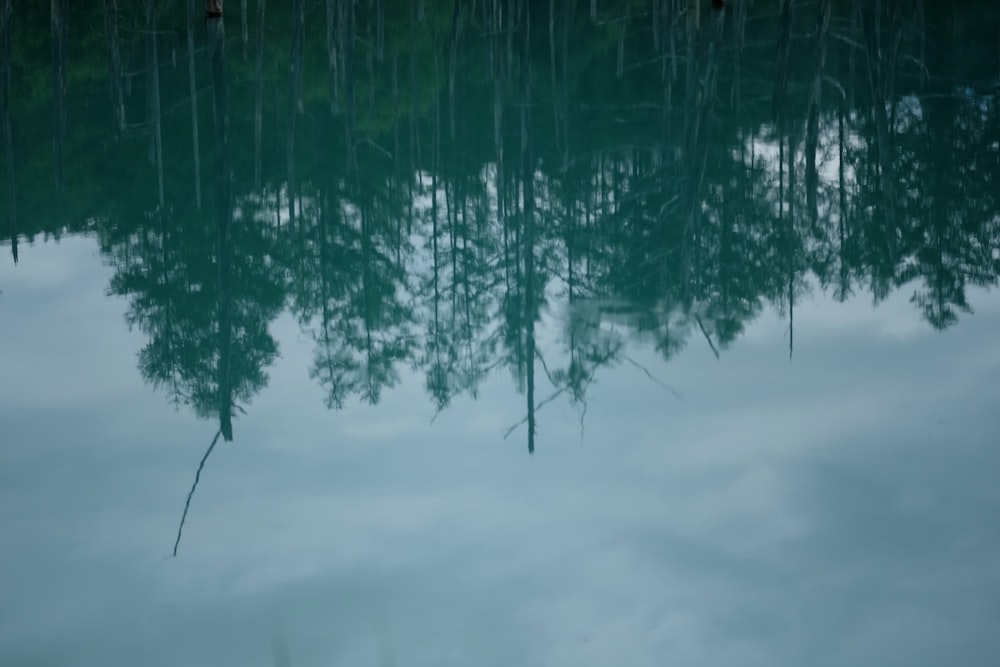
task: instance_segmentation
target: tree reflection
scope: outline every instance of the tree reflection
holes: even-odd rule
[[[142,374],[172,401],[219,420],[222,434],[231,438],[231,415],[263,388],[278,350],[266,327],[287,306],[315,346],[310,372],[331,409],[357,400],[374,404],[409,371],[417,372],[435,410],[443,410],[460,394],[476,395],[485,377],[503,367],[523,395],[529,452],[534,450],[539,409],[559,395],[586,412],[588,390],[604,367],[630,362],[628,343],[646,341],[667,361],[688,345],[705,345],[718,358],[768,306],[786,316],[792,353],[796,308],[814,288],[842,300],[865,295],[877,304],[898,288],[910,291],[917,314],[940,330],[970,311],[967,288],[996,285],[1000,264],[998,92],[985,50],[995,53],[997,8],[985,1],[927,8],[924,3],[740,2],[714,13],[689,0],[629,3],[491,1],[438,3],[328,1],[323,26],[310,24],[302,1],[243,17],[241,50],[256,57],[224,71],[225,42],[208,31],[201,51],[190,19],[172,35],[155,3],[103,3],[103,9],[52,2],[50,12],[29,8],[17,19],[42,30],[10,32],[10,2],[0,5],[4,144],[8,186],[4,209],[14,238],[42,233],[97,233],[115,274],[109,291],[129,298],[128,322],[150,337],[138,360]],[[52,173],[63,186],[69,215],[50,200]],[[556,321],[556,344],[540,344],[541,321]],[[51,91],[51,97],[11,97],[11,88]],[[104,23],[103,36],[74,32],[74,26]],[[25,36],[51,35],[49,52]],[[168,67],[179,48],[187,67]],[[140,54],[150,66],[134,75]],[[150,141],[153,164],[142,164]]]
[[[105,250],[115,270],[109,293],[129,297],[127,321],[150,337],[139,356],[139,368],[144,378],[165,392],[172,403],[190,405],[200,417],[217,417],[224,440],[232,440],[232,414],[267,385],[266,367],[277,357],[277,344],[267,331],[267,324],[278,315],[284,301],[285,287],[281,268],[274,262],[276,239],[273,231],[255,214],[253,198],[242,201],[241,218],[234,225],[229,152],[229,110],[221,21],[210,21],[209,25],[209,51],[212,76],[214,155],[214,217],[206,217],[191,209],[157,209],[145,214],[147,222],[120,239],[109,239]]]

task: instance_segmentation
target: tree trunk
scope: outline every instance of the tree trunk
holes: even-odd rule
[[[458,44],[460,32],[460,6],[461,0],[454,0],[453,9],[451,35],[449,48],[448,77],[449,107],[449,128],[450,139],[454,142],[456,137],[455,120],[455,83],[458,55]]]
[[[778,121],[779,115],[783,117],[785,110],[788,71],[790,62],[791,48],[792,14],[795,0],[781,0],[780,21],[777,50],[777,68],[772,96],[772,118]]]
[[[196,209],[201,210],[202,205],[201,190],[200,150],[199,129],[199,119],[197,99],[197,88],[195,64],[194,33],[194,6],[195,0],[187,0],[187,17],[188,21],[187,30],[189,85],[192,131],[192,144],[194,164],[194,176]]]
[[[224,24],[221,18],[208,19],[206,26],[208,32],[213,85],[214,131],[216,146],[215,176],[216,180],[217,265],[218,295],[217,309],[219,354],[217,368],[218,414],[222,436],[227,442],[233,439],[232,419],[234,408],[231,378],[232,366],[232,319],[231,254],[230,224],[232,215],[231,182],[228,149],[228,128],[229,124],[225,53],[225,37]]]
[[[51,0],[50,5],[53,76],[52,82],[53,90],[53,141],[54,181],[57,188],[62,188],[64,181],[64,153],[67,118],[65,97],[66,91],[66,27],[63,0]]]
[[[785,247],[787,279],[787,291],[789,322],[789,359],[792,360],[794,345],[794,316],[795,296],[794,285],[798,229],[795,206],[796,188],[796,143],[789,137],[788,144],[788,186],[787,190],[788,210],[788,221],[782,232],[785,237]]]
[[[328,90],[330,110],[331,114],[336,114],[339,109],[338,63],[339,59],[337,44],[337,31],[338,27],[337,16],[339,11],[335,0],[326,0],[326,36],[328,67]]]
[[[346,96],[345,138],[347,150],[347,160],[349,169],[357,169],[357,156],[355,130],[356,119],[355,76],[356,20],[354,6],[354,0],[346,0],[346,12],[344,24],[346,29],[345,42],[343,49],[344,53],[345,97]]]
[[[288,122],[286,148],[286,157],[289,219],[294,223],[296,216],[295,206],[297,195],[297,184],[295,166],[295,147],[297,118],[298,114],[303,112],[302,89],[303,78],[304,0],[294,0],[293,7],[293,28],[290,64],[290,80]]]
[[[376,51],[378,59],[381,62],[384,58],[384,0],[377,0],[376,5]]]
[[[159,207],[164,207],[164,183],[162,145],[162,138],[159,73],[156,10],[156,0],[145,0],[146,20],[147,76],[148,90],[148,115],[150,119],[153,133],[152,140],[153,156],[157,172],[158,196]]]
[[[266,0],[257,0],[256,49],[255,78],[255,108],[254,131],[254,187],[257,192],[261,194],[262,186],[262,145],[263,101],[263,66],[264,44],[264,25],[266,5]]]
[[[304,78],[304,51],[305,29],[305,0],[293,0],[293,26],[290,82],[292,87],[293,103],[295,108],[299,114],[304,113],[303,86]]]
[[[822,90],[822,82],[825,66],[827,47],[827,38],[830,21],[832,0],[821,0],[820,17],[817,32],[817,54],[808,109],[805,146],[807,203],[813,226],[818,222],[818,203],[817,199],[818,179],[818,172],[816,162],[816,154],[818,146],[819,124],[819,112]]]
[[[521,114],[521,153],[523,189],[524,258],[525,274],[524,301],[525,348],[528,419],[528,454],[534,453],[536,425],[535,412],[535,355],[536,351],[535,330],[536,303],[534,298],[535,286],[535,217],[534,166],[531,109],[530,14],[524,11],[524,31],[521,67],[522,85]]]
[[[2,129],[7,181],[7,200],[9,233],[11,240],[13,262],[18,263],[17,191],[16,186],[12,122],[10,109],[11,53],[10,35],[12,18],[12,0],[0,0],[0,121]]]
[[[241,13],[242,35],[242,51],[244,60],[248,60],[249,23],[248,16],[248,4],[247,0],[241,0]]]
[[[625,14],[621,20],[621,24],[617,52],[616,77],[620,79],[623,75],[624,71],[625,51],[625,44],[630,16],[627,8]]]
[[[847,242],[847,231],[849,227],[849,211],[847,201],[847,195],[845,161],[845,105],[842,100],[838,112],[838,187],[839,196],[838,217],[838,223],[839,241],[838,245],[840,268],[838,291],[838,299],[842,301],[846,300],[850,289],[850,279]]]
[[[104,16],[105,38],[108,52],[109,70],[109,78],[111,90],[111,99],[117,136],[121,136],[125,128],[125,113],[122,86],[122,72],[118,28],[118,0],[104,0]]]
[[[876,162],[878,168],[886,227],[887,249],[894,261],[896,253],[894,238],[895,208],[893,165],[891,143],[891,128],[887,111],[885,75],[885,64],[882,56],[880,30],[880,2],[876,2],[876,7],[866,7],[863,22],[867,54],[867,69],[869,88],[872,99],[876,129],[876,147],[878,158]]]

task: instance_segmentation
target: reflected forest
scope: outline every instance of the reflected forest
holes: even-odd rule
[[[523,396],[526,418],[513,427],[535,448],[536,411],[558,397],[585,412],[588,388],[603,367],[632,363],[625,345],[641,340],[667,361],[687,345],[706,345],[717,358],[769,307],[786,319],[789,356],[795,349],[795,306],[815,292],[878,303],[902,289],[926,325],[943,330],[970,313],[966,288],[995,285],[1000,267],[1000,5],[983,1],[873,0],[702,0],[344,0],[228,0],[223,17],[207,17],[200,0],[130,0],[23,2],[0,0],[0,90],[5,187],[0,188],[0,228],[7,262],[32,262],[32,243],[72,235],[92,236],[113,273],[106,291],[127,300],[127,324],[148,338],[137,360],[142,376],[172,402],[218,422],[222,439],[233,439],[233,420],[267,384],[269,367],[281,353],[268,327],[289,313],[314,347],[310,374],[329,409],[379,401],[407,372],[421,376],[432,413],[477,390],[490,374],[505,373]]]

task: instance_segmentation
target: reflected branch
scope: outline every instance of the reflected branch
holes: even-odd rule
[[[176,557],[178,552],[179,544],[181,540],[183,528],[184,527],[192,498],[199,482],[201,473],[209,456],[212,452],[222,434],[221,428],[216,434],[207,450],[201,460],[197,469],[194,481],[190,490],[187,496],[172,552],[172,557]]]
[[[623,358],[635,367],[640,370],[652,381],[667,390],[678,399],[684,398],[681,394],[668,384],[654,375],[646,368],[637,362],[629,356],[625,355]]]
[[[712,351],[716,359],[720,359],[720,355],[709,334],[705,328],[701,319],[700,315],[695,317],[695,319],[700,329]]]
[[[533,411],[529,411],[522,419],[505,430],[503,437],[504,440],[519,427],[529,422],[529,418],[533,418],[534,414],[541,410],[541,408],[550,403],[567,391],[567,387],[562,387],[552,394],[534,406]]]

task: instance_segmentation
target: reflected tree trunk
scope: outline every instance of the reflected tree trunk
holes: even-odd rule
[[[745,29],[748,11],[748,2],[743,1],[735,3],[735,23],[733,32],[734,38],[734,58],[733,83],[730,98],[731,105],[741,112],[742,105],[742,56],[745,40]]]
[[[391,74],[392,98],[392,116],[393,138],[393,156],[394,170],[398,179],[401,169],[401,150],[399,126],[400,120],[400,108],[398,72],[399,56],[398,51],[393,53]]]
[[[225,39],[224,24],[221,16],[208,16],[205,22],[211,67],[213,102],[213,126],[215,142],[215,181],[217,240],[216,251],[218,299],[216,304],[218,329],[218,355],[216,369],[216,383],[219,429],[199,463],[192,486],[187,496],[172,553],[176,558],[187,515],[203,469],[220,436],[228,442],[233,440],[232,420],[234,408],[232,381],[232,313],[230,223],[232,215],[231,182],[228,152],[228,101],[225,64]]]
[[[337,44],[337,17],[339,10],[336,0],[326,0],[326,36],[328,67],[328,83],[330,111],[334,114],[338,113],[339,107],[338,63],[339,58]]]
[[[536,420],[535,389],[535,357],[536,353],[535,324],[537,305],[535,301],[535,218],[534,163],[532,139],[531,54],[531,24],[529,11],[524,11],[524,30],[521,68],[522,84],[521,115],[521,155],[523,198],[523,228],[525,282],[524,293],[524,310],[526,377],[528,420],[528,451],[533,454],[535,447]]]
[[[779,33],[777,47],[777,60],[775,80],[772,95],[772,118],[776,120],[785,113],[787,83],[791,52],[791,39],[793,12],[795,0],[781,0]]]
[[[888,61],[885,66],[884,71],[886,79],[885,84],[885,97],[890,108],[889,121],[890,133],[896,126],[898,103],[896,88],[899,55],[903,36],[903,20],[897,3],[890,3],[889,17],[889,26],[891,37],[891,42],[888,54]]]
[[[66,48],[67,26],[66,28],[64,0],[50,0],[51,35],[52,41],[52,68],[53,140],[54,180],[56,188],[62,188],[64,181],[64,155],[67,118],[66,105],[66,63],[67,57]]]
[[[881,34],[881,1],[875,1],[874,6],[866,5],[864,10],[863,23],[867,56],[867,75],[873,107],[876,130],[876,150],[883,211],[887,232],[885,236],[890,257],[896,257],[894,237],[895,213],[894,180],[891,140],[891,129],[887,106],[886,66],[883,57]]]
[[[497,221],[503,231],[503,256],[507,257],[509,249],[509,239],[507,219],[506,196],[506,178],[505,155],[503,143],[504,109],[502,90],[501,40],[499,31],[495,29],[492,33],[491,42],[491,71],[493,87],[493,126],[494,154],[496,162],[495,179],[495,186],[497,206]],[[504,261],[505,281],[508,292],[511,288],[510,262]],[[496,22],[499,26],[499,17]]]
[[[410,17],[408,29],[409,51],[408,55],[409,73],[409,125],[410,143],[409,147],[410,163],[410,172],[414,175],[421,164],[421,148],[417,116],[417,89],[416,58],[416,25],[418,18],[418,0],[410,0]],[[411,222],[413,216],[411,211]]]
[[[661,50],[661,28],[662,14],[661,10],[662,0],[651,0],[652,12],[652,35],[654,51],[659,54]]]
[[[857,65],[856,54],[860,47],[853,47],[849,49],[848,61],[848,104],[851,109],[855,104],[855,88]],[[862,4],[861,0],[852,0],[850,20],[850,37],[852,45],[856,45],[860,43],[858,33],[861,20],[861,10]]]
[[[625,50],[625,43],[627,35],[630,17],[627,7],[626,11],[621,21],[617,52],[617,57],[616,74],[619,79],[623,76],[624,72]]]
[[[817,31],[817,55],[808,108],[805,145],[807,202],[812,225],[816,225],[818,221],[818,204],[817,200],[818,172],[816,163],[819,129],[819,112],[827,49],[827,41],[833,0],[821,0],[819,24]]]
[[[798,229],[795,204],[796,192],[796,158],[797,146],[795,141],[789,137],[787,141],[788,173],[787,204],[788,213],[787,223],[782,230],[785,240],[787,294],[789,321],[789,359],[792,359],[794,347],[794,336],[795,280],[797,249],[797,235]]]
[[[571,0],[564,0],[562,18],[563,22],[562,31],[562,49],[561,53],[562,61],[562,82],[560,103],[562,120],[562,130],[563,172],[569,171],[570,161],[570,149],[571,143],[570,132],[569,81],[569,46],[570,28],[573,22],[575,3]],[[557,107],[556,113],[558,125],[560,112]]]
[[[914,0],[916,7],[916,29],[918,34],[919,46],[919,57],[920,77],[921,85],[926,86],[928,79],[927,54],[927,26],[925,0]],[[997,44],[998,51],[997,56],[998,74],[1000,74],[1000,21],[998,21]]]
[[[295,165],[295,151],[297,116],[304,111],[302,95],[303,78],[305,17],[304,0],[294,0],[293,7],[293,19],[292,42],[290,64],[290,79],[289,102],[286,155],[288,198],[288,212],[290,221],[295,221],[296,215],[297,183]]]
[[[384,0],[376,0],[376,51],[379,62],[384,61],[384,35],[385,31],[384,10]]]
[[[696,260],[700,255],[700,236],[701,204],[708,154],[708,121],[715,104],[719,47],[723,34],[725,12],[720,12],[713,18],[712,33],[705,47],[701,47],[702,38],[698,29],[696,19],[688,18],[688,63],[685,110],[684,162],[683,194],[682,198],[683,226],[681,261],[682,299],[688,306],[691,298],[692,270],[692,245]]]
[[[356,18],[353,0],[347,0],[344,18],[344,26],[346,31],[343,48],[344,59],[345,95],[345,143],[347,151],[347,161],[349,169],[354,170],[357,166],[357,155],[355,129],[356,121],[355,76]]]
[[[680,8],[679,10],[681,0],[669,0],[671,6],[671,10],[669,14],[669,56],[671,75],[671,80],[676,79],[678,75],[677,58],[677,44],[678,32],[680,29],[680,20],[679,22]]]
[[[325,375],[332,387],[337,373],[333,363],[334,358],[333,349],[334,345],[332,331],[337,324],[331,305],[334,301],[333,290],[330,279],[331,271],[329,255],[332,242],[332,229],[339,222],[336,213],[339,209],[339,200],[336,195],[331,196],[328,185],[324,184],[319,220],[317,246],[318,244],[321,315],[321,330],[317,337],[324,351],[320,373]]]
[[[242,38],[242,52],[244,61],[248,59],[249,24],[248,9],[248,0],[241,0],[241,16]]]
[[[292,96],[293,110],[300,114],[304,113],[303,87],[304,77],[304,51],[305,29],[305,0],[293,0],[291,68],[290,77]]]
[[[849,264],[847,242],[847,231],[849,223],[849,213],[847,201],[845,158],[846,139],[845,134],[845,111],[843,101],[838,111],[838,189],[839,193],[838,220],[838,246],[840,270],[837,297],[840,301],[845,301],[850,291]]]
[[[506,74],[513,77],[513,60],[515,52],[514,41],[513,41],[516,17],[515,19],[516,6],[520,0],[508,0],[506,14],[507,24],[505,32],[506,38]]]
[[[266,0],[257,0],[256,7],[256,34],[255,93],[254,138],[254,187],[259,194],[262,190],[262,144],[263,104],[263,87],[264,25],[266,6]]]
[[[118,0],[104,0],[104,20],[105,38],[108,52],[109,72],[109,78],[111,90],[111,99],[115,126],[117,135],[121,136],[124,131],[126,121],[122,85],[122,71],[118,27]]]
[[[368,207],[364,202],[360,207],[359,213],[361,229],[361,250],[362,268],[361,275],[362,321],[364,329],[365,381],[365,387],[364,394],[369,403],[373,405],[377,403],[380,389],[377,377],[377,352],[372,333],[377,330],[376,317],[373,306],[373,290],[372,286],[374,279],[372,268],[372,257],[373,253],[372,242],[373,230],[371,229],[370,212]],[[358,187],[360,198],[365,199]]]
[[[151,153],[157,172],[158,198],[159,206],[164,207],[164,183],[162,145],[162,132],[158,51],[156,5],[155,0],[145,0],[146,51],[147,61],[147,116],[152,131],[151,144]]]
[[[233,440],[232,419],[234,409],[231,379],[232,351],[232,310],[230,226],[232,215],[231,181],[228,148],[228,128],[229,124],[225,53],[225,37],[224,24],[222,18],[211,18],[206,21],[211,62],[214,116],[216,203],[218,290],[217,316],[218,320],[218,340],[219,350],[217,372],[218,410],[221,434],[226,441]]]
[[[198,105],[197,100],[197,86],[195,64],[194,31],[195,11],[194,6],[195,0],[187,0],[187,36],[190,102],[192,130],[192,142],[194,173],[195,197],[196,208],[200,211],[202,206],[201,187],[201,172]]]
[[[460,16],[461,0],[454,0],[452,18],[451,36],[449,43],[448,82],[449,104],[449,131],[450,138],[454,143],[456,136],[455,81],[458,57],[458,45],[460,34]]]
[[[375,73],[375,60],[372,45],[374,40],[370,18],[366,23],[366,32],[362,42],[368,46],[365,50],[368,79],[368,115],[369,127],[374,126],[375,122],[376,98],[376,93],[377,87]]]
[[[12,0],[0,0],[0,123],[2,123],[2,130],[7,182],[7,199],[9,234],[11,239],[12,256],[15,265],[18,261],[18,238],[17,195],[11,110],[11,46]]]

